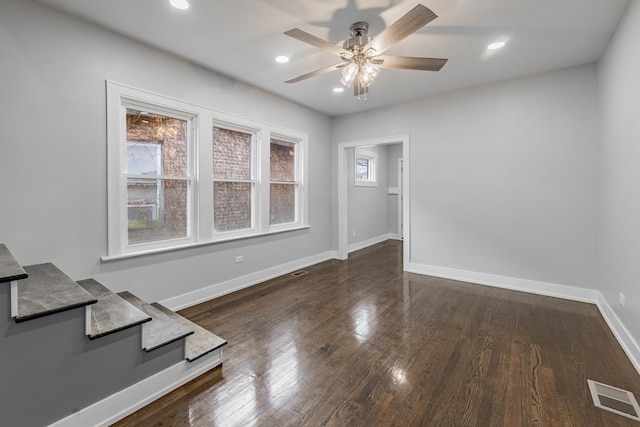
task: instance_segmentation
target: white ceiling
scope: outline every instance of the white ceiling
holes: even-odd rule
[[[336,44],[347,38],[350,25],[359,20],[370,24],[369,34],[374,36],[418,4],[415,0],[190,0],[190,8],[184,11],[173,9],[166,0],[38,0],[38,2],[83,18],[122,34],[157,47],[216,71],[279,95],[331,116],[336,116],[395,104],[435,94],[592,62],[599,58],[628,4],[627,0],[421,0],[423,4],[433,10],[439,17],[389,50],[384,54],[446,58],[450,60],[440,72],[383,69],[369,92],[366,103],[355,98],[349,90],[339,94],[333,93],[332,88],[339,86],[340,71],[336,71],[294,84],[285,84],[284,80],[340,62],[338,57],[284,35],[284,31],[296,27]],[[506,47],[498,51],[487,52],[486,45],[498,40],[507,41]],[[277,64],[273,58],[279,55],[291,56],[288,64]]]

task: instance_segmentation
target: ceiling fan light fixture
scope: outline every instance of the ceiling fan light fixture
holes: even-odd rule
[[[367,59],[364,63],[360,68],[359,79],[362,86],[366,88],[372,84],[380,72],[380,68],[376,65],[373,64]]]
[[[357,64],[352,62],[345,67],[342,73],[342,77],[340,81],[343,85],[350,88],[354,80],[358,74],[359,68]]]

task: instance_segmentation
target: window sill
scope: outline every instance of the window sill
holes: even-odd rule
[[[377,181],[370,181],[360,180],[356,180],[354,184],[354,186],[359,187],[378,187],[378,185]]]
[[[310,229],[310,225],[302,225],[289,228],[260,233],[229,237],[216,239],[217,240],[189,243],[163,248],[158,248],[145,250],[129,253],[120,254],[111,256],[105,256],[101,257],[101,262],[106,262],[119,260],[137,257],[180,250],[203,246],[214,245],[220,243],[265,236],[306,229]]]

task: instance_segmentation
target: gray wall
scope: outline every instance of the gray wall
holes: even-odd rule
[[[348,244],[351,245],[381,236],[388,233],[387,196],[388,183],[387,170],[388,148],[383,144],[378,146],[363,148],[368,151],[377,153],[377,163],[376,168],[378,185],[375,187],[355,186],[355,169],[354,149],[349,149],[347,154],[348,176],[347,182],[348,188],[348,223],[349,237]]]
[[[29,0],[2,0],[0,7],[0,172],[0,195],[1,201],[0,241],[6,242],[17,259],[24,264],[52,261],[76,280],[93,276],[114,290],[129,290],[148,301],[161,300],[254,272],[331,250],[331,191],[327,184],[327,167],[331,162],[329,118],[293,103],[204,69],[173,56],[52,10]],[[276,125],[306,132],[309,136],[309,230],[299,231],[105,263],[99,260],[107,251],[106,117],[105,83],[107,79]],[[235,255],[244,255],[244,264],[234,264]]]
[[[457,92],[382,109],[336,118],[332,122],[333,143],[409,133],[410,137],[410,158],[404,161],[410,165],[411,197],[411,262],[415,263],[587,288],[596,287],[596,195],[597,79],[596,66],[592,64]]]
[[[640,39],[640,2],[630,2],[629,10],[621,22],[599,66],[600,133],[601,137],[599,152],[599,233],[600,267],[598,285],[603,296],[624,324],[635,341],[640,343],[640,263],[637,258],[640,253],[640,122],[638,114],[640,110],[640,57],[637,44]],[[625,294],[626,302],[624,307],[618,303],[618,292]]]

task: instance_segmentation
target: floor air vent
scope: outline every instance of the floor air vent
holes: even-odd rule
[[[640,409],[634,396],[631,392],[596,382],[591,380],[587,380],[595,406],[635,420],[640,421]]]
[[[298,270],[298,271],[291,273],[291,276],[297,277],[302,276],[308,274],[308,271],[304,270]]]

